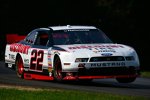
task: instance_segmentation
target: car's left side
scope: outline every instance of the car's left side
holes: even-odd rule
[[[19,77],[21,78],[32,79],[51,80],[53,80],[52,74],[52,70],[50,62],[48,64],[48,48],[50,48],[50,42],[51,42],[49,38],[50,38],[50,34],[49,33],[50,29],[46,28],[40,28],[32,31],[27,35],[25,39],[20,41],[21,42],[11,44],[7,44],[6,46],[5,53],[5,65],[8,67],[15,69],[18,76]]]

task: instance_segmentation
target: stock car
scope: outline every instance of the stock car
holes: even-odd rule
[[[132,47],[122,44],[113,43],[103,31],[98,28],[94,26],[75,26],[67,25],[65,26],[52,26],[45,28],[38,28],[33,30],[22,40],[16,43],[8,44],[6,45],[5,56],[5,65],[10,68],[14,68],[18,77],[26,79],[53,80],[59,81],[68,80],[75,80],[90,81],[94,79],[111,78],[115,78],[119,82],[124,83],[128,83],[132,82],[139,76],[140,72],[140,64],[138,56],[136,52]]]

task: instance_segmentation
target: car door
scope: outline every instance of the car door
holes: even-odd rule
[[[29,55],[30,61],[29,59],[30,64],[29,71],[39,72],[43,72],[43,71],[48,69],[48,58],[47,60],[48,56],[47,58],[48,54],[48,49],[47,45],[49,38],[48,31],[46,30],[38,30],[34,33],[36,33],[35,40],[34,40],[30,50],[29,51]]]

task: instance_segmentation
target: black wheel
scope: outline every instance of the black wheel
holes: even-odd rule
[[[24,78],[24,70],[23,61],[21,57],[18,57],[16,63],[16,72],[18,77],[20,78]]]
[[[61,81],[63,80],[62,69],[62,67],[61,62],[59,57],[57,57],[54,62],[54,78],[55,80],[60,82]]]
[[[116,80],[120,83],[130,83],[135,81],[136,77],[132,77],[134,78],[116,78]]]

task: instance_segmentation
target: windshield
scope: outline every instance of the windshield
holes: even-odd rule
[[[53,39],[54,45],[62,45],[77,44],[87,44],[102,43],[112,43],[112,41],[101,31],[97,29],[70,29],[72,30],[68,30],[54,31],[53,34]]]

